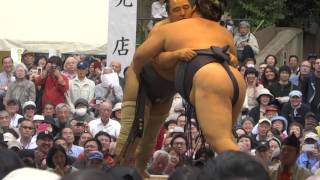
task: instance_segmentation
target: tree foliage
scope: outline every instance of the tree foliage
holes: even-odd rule
[[[249,19],[251,23],[256,26],[262,22],[262,27],[267,27],[267,26],[275,24],[279,26],[283,26],[298,27],[303,28],[307,27],[312,23],[316,23],[320,24],[320,0],[268,0],[270,1],[262,0],[237,0],[233,1],[229,1],[229,11],[233,19],[234,18],[242,18]]]

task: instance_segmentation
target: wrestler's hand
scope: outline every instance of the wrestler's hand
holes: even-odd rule
[[[175,57],[175,59],[177,59],[181,61],[189,61],[193,59],[197,54],[196,52],[189,48],[183,48],[185,49],[180,49],[173,52],[173,54]]]

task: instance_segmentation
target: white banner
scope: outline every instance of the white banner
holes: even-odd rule
[[[130,64],[132,60],[135,51],[136,43],[136,33],[137,11],[137,0],[109,0],[109,12],[108,31],[107,62],[108,66],[112,60],[120,61],[122,66],[122,70]]]

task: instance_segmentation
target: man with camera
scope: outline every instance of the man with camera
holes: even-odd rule
[[[64,95],[67,91],[69,89],[69,85],[68,78],[62,74],[61,73],[61,69],[62,61],[60,57],[56,56],[53,56],[48,59],[48,62],[44,70],[41,75],[36,75],[35,80],[35,84],[38,85],[44,85],[44,90],[42,98],[42,105],[43,105],[47,102],[51,102],[54,106],[58,105],[60,103],[64,103],[65,99]]]

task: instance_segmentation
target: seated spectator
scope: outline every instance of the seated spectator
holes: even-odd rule
[[[250,67],[252,68],[247,68],[244,75],[247,87],[246,92],[243,108],[247,108],[249,110],[258,105],[258,102],[256,101],[258,94],[258,93],[263,87],[258,81],[258,73],[256,69],[255,71],[255,68]]]
[[[18,139],[18,143],[19,141],[23,148],[24,149],[35,149],[37,146],[35,139],[33,137],[35,130],[34,126],[33,121],[26,119],[25,119],[20,123],[19,130],[20,138]]]
[[[121,107],[122,103],[120,102],[118,103],[117,103],[113,106],[111,118],[118,121],[119,122],[121,122]]]
[[[100,142],[102,146],[102,152],[104,156],[104,160],[106,164],[110,166],[114,166],[115,165],[115,161],[113,159],[110,154],[110,145],[112,141],[112,138],[108,133],[101,131],[99,132],[95,135],[95,139],[98,139]]]
[[[63,147],[59,145],[54,145],[49,151],[46,160],[48,168],[49,166],[48,171],[53,172],[61,176],[62,177],[68,174],[70,174],[77,171],[77,169],[69,165],[67,155]]]
[[[297,90],[294,90],[289,93],[289,98],[290,96],[289,102],[283,105],[282,109],[280,114],[285,117],[288,121],[289,125],[292,122],[296,121],[303,125],[303,126],[305,125],[304,118],[306,114],[306,113],[310,111],[310,106],[309,106],[306,104],[302,103],[302,94],[301,92]]]
[[[113,72],[113,69],[109,67],[105,67],[101,76],[101,83],[95,86],[95,99],[107,99],[113,103],[111,104],[114,104],[118,102],[121,102],[123,97],[123,92],[121,86],[119,85],[119,81],[120,80],[112,78],[118,76],[117,74]]]
[[[169,155],[166,151],[162,150],[157,150],[159,151],[154,152],[150,168],[148,168],[148,172],[151,174],[158,175],[163,175],[166,168],[169,162]]]
[[[186,124],[186,116],[184,114],[180,114],[177,118],[177,126],[180,127],[184,129],[184,128]]]
[[[258,134],[254,136],[254,140],[256,141],[256,145],[259,141],[266,141],[267,139],[267,132],[270,130],[271,126],[271,121],[265,118],[263,118],[259,120],[258,125]]]
[[[264,88],[258,91],[257,97],[258,105],[253,108],[250,110],[248,115],[253,118],[254,122],[257,123],[259,119],[263,118],[265,113],[266,108],[272,100],[273,98],[273,96],[268,89]]]
[[[45,132],[40,132],[37,136],[36,142],[37,146],[38,147],[34,150],[35,162],[36,168],[41,169],[47,169],[47,165],[45,160],[47,156],[50,149],[52,148],[53,144],[53,137],[51,133],[47,131],[43,131]]]
[[[13,74],[14,70],[13,60],[10,56],[6,56],[2,58],[1,61],[3,69],[3,70],[0,74],[0,109],[3,109],[3,105],[6,105],[6,102],[4,101],[3,100],[6,94],[8,87],[9,83],[10,83],[16,80]]]
[[[75,111],[74,115],[74,119],[76,119],[78,121],[85,122],[89,122],[94,119],[93,116],[90,115],[89,108],[89,104],[87,100],[83,98],[80,98],[76,100],[74,104]]]
[[[267,63],[263,62],[261,62],[260,64],[259,62],[259,66],[258,70],[259,74],[258,79],[260,84],[261,84],[261,80],[262,76],[264,73],[266,66],[267,68]]]
[[[78,145],[79,143],[80,138],[83,133],[86,132],[86,126],[88,126],[88,124],[87,123],[82,121],[78,121],[77,119],[74,119],[70,121],[70,127],[72,130],[74,134],[74,140],[73,144]]]
[[[294,85],[297,86],[300,91],[303,91],[303,89],[306,85],[307,81],[311,71],[311,63],[307,60],[303,60],[301,63],[299,70],[299,73],[290,77],[289,81]]]
[[[169,155],[169,161],[167,166],[164,171],[164,174],[168,174],[168,175],[172,174],[181,163],[180,160],[179,151],[175,148],[172,147],[167,150],[167,151]]]
[[[279,110],[278,106],[274,104],[270,104],[270,105],[266,107],[265,113],[264,116],[270,120],[274,117],[277,116],[278,116],[279,112]]]
[[[250,151],[254,148],[254,144],[253,141],[251,137],[245,134],[243,135],[242,135],[237,138],[237,142],[240,148],[240,151],[250,154],[252,154],[252,151]]]
[[[14,99],[10,99],[6,102],[5,109],[9,114],[10,122],[10,127],[13,128],[17,128],[18,122],[19,119],[23,117],[22,115],[18,114],[20,106],[19,102],[17,101],[19,100]]]
[[[280,135],[281,140],[283,140],[288,136],[287,133],[288,123],[286,118],[282,116],[276,116],[271,119],[272,127],[273,128],[278,129],[281,134]]]
[[[288,61],[288,66],[290,67],[291,71],[291,75],[290,77],[297,75],[299,75],[300,71],[299,66],[299,57],[295,55],[290,55]]]
[[[97,151],[101,152],[102,150],[102,146],[100,142],[96,139],[93,138],[88,140],[84,143],[84,152],[79,156],[77,161],[72,165],[75,167],[81,170],[86,168],[87,166],[87,158],[90,152],[95,151]],[[102,153],[102,157],[103,159],[103,155]]]
[[[264,141],[259,141],[255,151],[255,156],[259,162],[261,162],[267,169],[270,164],[271,166],[271,156],[270,147],[268,141],[266,141],[262,140]]]
[[[246,135],[247,133],[250,137],[252,134],[252,130],[254,125],[254,121],[253,120],[250,116],[246,116],[242,122],[241,123],[241,127],[246,131]]]
[[[101,83],[100,77],[102,69],[101,63],[95,60],[96,61],[92,61],[90,64],[89,69],[90,72],[88,76],[88,79],[93,80],[91,81],[95,82],[96,85],[100,83]]]
[[[4,133],[8,128],[9,130],[10,124],[9,113],[7,111],[3,110],[1,111],[0,112],[0,133]]]
[[[35,116],[36,107],[35,103],[32,101],[28,101],[24,103],[22,109],[23,114],[23,118],[31,120],[33,120],[34,114]],[[19,119],[18,122],[19,124]]]
[[[49,59],[45,69],[41,75],[36,77],[35,78],[35,84],[38,85],[44,85],[44,90],[42,98],[42,106],[43,104],[44,106],[45,102],[50,102],[55,106],[59,104],[59,103],[63,103],[65,102],[65,98],[64,94],[66,93],[69,88],[69,81],[67,77],[60,73],[62,61],[60,57],[56,56],[53,56],[49,58]]]
[[[277,67],[277,62],[278,64],[277,57],[276,56],[269,54],[271,55],[267,55],[264,60],[264,64],[265,62],[268,66]]]
[[[304,130],[305,128],[305,131],[314,131],[319,124],[317,119],[316,118],[315,114],[311,112],[310,112],[306,113],[306,114],[304,118],[305,126]]]
[[[285,66],[281,66],[279,70],[279,81],[276,82],[271,85],[269,89],[270,91],[274,96],[277,101],[281,104],[283,104],[289,101],[289,96],[288,98],[289,93],[293,90],[298,89],[298,87],[294,85],[289,81],[289,76],[290,78],[291,71],[289,67],[284,65]]]
[[[235,43],[236,43],[238,59],[239,59],[240,63],[243,63],[246,58],[250,57],[252,58],[259,53],[259,48],[258,43],[256,38],[250,31],[250,26],[249,22],[245,21],[241,21],[239,24],[239,33],[236,34],[234,38]]]
[[[99,151],[92,151],[90,152],[89,152],[86,158],[86,168],[99,170],[101,171],[105,171],[105,172],[109,170],[111,168],[105,164],[103,154]]]
[[[298,122],[294,122],[290,123],[288,131],[290,133],[287,135],[291,135],[293,134],[299,139],[301,139],[303,135],[303,126]]]
[[[74,140],[74,136],[73,132],[71,128],[64,128],[61,133],[62,136],[65,140],[66,138],[67,146],[68,146],[67,153],[68,155],[76,158],[84,151],[83,147],[78,146],[73,144]]]
[[[177,149],[179,152],[181,158],[185,158],[184,157],[187,150],[187,139],[183,133],[179,133],[174,136],[173,137],[170,143],[171,147],[177,148]]]
[[[66,58],[64,62],[62,74],[68,78],[70,80],[74,79],[76,77],[77,71],[77,67],[78,61],[72,56],[70,56]]]
[[[23,104],[28,101],[35,101],[36,98],[34,97],[36,96],[35,91],[35,86],[33,82],[29,80],[26,79],[27,73],[27,68],[22,64],[18,64],[15,69],[14,73],[17,80],[9,84],[7,92],[5,97],[4,98],[4,102],[6,102],[10,99],[17,98],[17,100],[21,103],[19,104]]]
[[[113,60],[112,62],[111,60],[110,66],[114,71],[114,72],[118,74],[119,83],[123,91],[124,89],[124,78],[120,77],[119,75],[121,71],[121,63],[118,61]]]
[[[84,143],[88,140],[93,138],[94,137],[90,134],[92,133],[87,132],[83,132],[85,133],[82,133],[79,139],[79,144],[78,145],[82,147],[84,147]]]
[[[56,115],[55,121],[56,121],[57,126],[59,129],[60,132],[63,128],[65,128],[68,123],[69,123],[70,117],[70,108],[67,104],[63,103],[61,103],[57,105],[55,109]]]
[[[266,88],[270,90],[271,85],[277,82],[278,80],[278,73],[276,68],[272,66],[268,65],[265,69],[263,75],[262,73],[261,82],[264,88]]]
[[[305,179],[310,176],[311,176],[311,172],[310,171],[298,166],[296,163],[297,158],[299,157],[300,151],[300,144],[299,140],[296,136],[292,135],[291,135],[285,139],[282,144],[280,155],[280,164],[277,166],[271,167],[269,172],[272,180],[285,179],[295,179],[300,180]]]
[[[273,152],[280,151],[281,146],[281,142],[278,138],[274,137],[268,140],[268,144],[270,148],[270,154],[272,155],[275,153]]]
[[[306,132],[305,137],[304,135],[304,140],[302,144],[301,152],[297,160],[297,164],[301,167],[311,170],[311,169],[319,160],[318,156],[319,150],[317,142],[318,142],[319,138],[317,134],[313,132]]]
[[[241,135],[245,135],[246,133],[246,132],[243,128],[239,127],[234,129],[234,134],[235,138],[237,138],[241,136]]]
[[[67,103],[68,101],[69,106],[73,109],[75,108],[74,105],[77,100],[81,98],[86,100],[87,102],[91,102],[89,101],[93,100],[94,96],[95,83],[91,80],[86,77],[88,70],[87,64],[84,62],[79,62],[77,66],[77,72],[76,77],[69,81],[70,82],[69,87],[69,89],[66,95]]]
[[[45,116],[49,116],[53,118],[55,114],[55,107],[52,103],[48,102],[46,102],[43,108],[43,115]]]
[[[103,101],[99,106],[99,116],[100,118],[90,121],[88,125],[91,133],[94,137],[99,131],[103,131],[106,132],[110,135],[116,137],[118,137],[120,133],[120,130],[121,126],[119,122],[112,119],[110,119],[111,114],[112,110],[112,103],[109,101]]]

